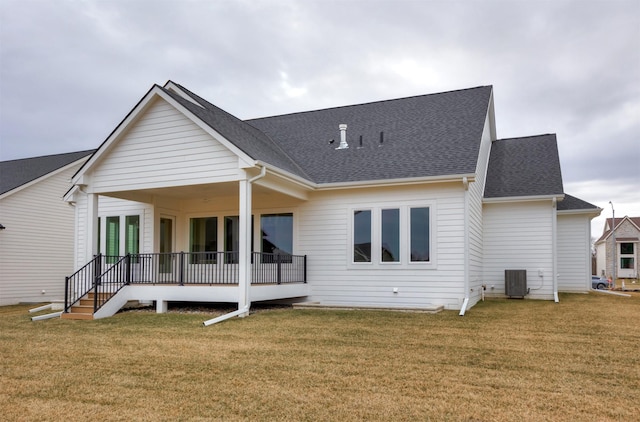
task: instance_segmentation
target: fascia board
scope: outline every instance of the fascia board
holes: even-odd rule
[[[54,176],[59,173],[66,170],[87,160],[87,156],[84,157],[66,165],[48,173],[40,177],[28,182],[1,195],[0,194],[0,199],[3,199],[9,196],[29,187],[49,178]]]
[[[430,177],[402,178],[394,179],[348,182],[341,182],[321,184],[315,184],[315,188],[318,190],[334,190],[339,189],[362,188],[393,186],[421,184],[438,183],[463,183],[466,177],[467,182],[475,182],[475,176],[474,172],[469,174],[449,175]]]
[[[595,208],[597,209],[589,209],[567,210],[560,210],[556,212],[560,215],[571,215],[580,214],[591,215],[593,219],[594,218],[600,215],[603,209],[599,208]]]
[[[161,87],[154,85],[111,134],[107,139],[91,157],[87,163],[74,175],[72,182],[76,185],[83,174],[87,173],[110,147],[137,119],[144,111],[148,106],[152,100],[158,97],[166,101],[203,130],[240,158],[241,162],[250,163],[256,162],[255,161],[223,136],[165,93]]]
[[[78,180],[82,178],[83,175],[89,171],[119,137],[122,133],[128,129],[129,127],[147,107],[153,98],[161,92],[161,88],[156,84],[151,88],[121,122],[110,134],[102,144],[98,148],[90,158],[76,173],[72,178],[72,184],[78,184]]]
[[[183,91],[183,89],[171,81],[169,81],[164,85],[164,89],[170,90],[183,98],[188,101],[204,109],[204,107],[196,101],[187,93]]]
[[[466,178],[468,182],[475,182],[475,174],[468,174],[452,175],[429,177],[405,178],[381,180],[376,180],[349,182],[342,182],[318,184],[286,171],[258,160],[255,165],[266,167],[269,172],[280,176],[290,181],[308,189],[319,190],[332,190],[356,188],[364,188],[390,186],[407,185],[431,183],[445,183],[449,182],[460,183]]]
[[[501,197],[491,198],[483,198],[483,203],[498,203],[521,202],[546,201],[552,201],[553,199],[560,200],[564,199],[564,194],[560,194],[558,195],[549,195],[527,196]]]

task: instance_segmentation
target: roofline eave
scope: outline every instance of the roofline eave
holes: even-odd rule
[[[560,200],[564,199],[564,192],[559,194],[538,195],[526,196],[520,196],[498,197],[494,197],[488,198],[484,197],[482,201],[484,203],[498,203],[521,202],[543,201],[546,200]]]

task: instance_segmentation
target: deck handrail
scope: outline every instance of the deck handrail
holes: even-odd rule
[[[70,308],[91,291],[95,292],[93,307],[95,312],[114,295],[128,284],[169,285],[233,285],[239,283],[239,252],[215,252],[181,252],[128,254],[124,256],[113,256],[97,255],[88,263],[72,275],[65,278],[65,312],[69,312]],[[306,283],[306,256],[298,255],[251,252],[251,285]]]

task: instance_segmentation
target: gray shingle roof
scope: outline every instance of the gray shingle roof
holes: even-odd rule
[[[494,141],[491,148],[485,187],[485,198],[558,195],[563,194],[563,186],[556,137],[554,133],[536,136],[505,139]]]
[[[255,160],[260,160],[319,184],[337,182],[368,181],[392,179],[467,174],[475,173],[482,133],[491,98],[492,86],[486,86],[462,90],[297,113],[243,121],[220,109],[176,83],[204,109],[167,90],[169,95]],[[336,151],[340,136],[339,124],[348,124],[347,137],[350,148]],[[384,132],[384,143],[380,146],[380,132]],[[358,147],[360,135],[363,139],[362,149]]]
[[[559,211],[580,210],[598,210],[599,208],[592,204],[578,198],[572,196],[566,193],[564,199],[557,204],[557,208]]]
[[[82,151],[44,156],[21,159],[0,162],[0,194],[3,194],[41,177],[76,161],[93,153],[94,150]]]
[[[272,138],[309,176],[316,183],[363,181],[465,174],[475,173],[478,157],[479,147],[491,96],[492,86],[484,86],[469,89],[297,113],[251,120],[246,121]],[[347,124],[348,149],[336,150],[340,137],[339,124]],[[383,145],[379,146],[380,132],[384,133]],[[362,148],[358,148],[360,135],[363,139]],[[334,144],[328,144],[334,138]]]

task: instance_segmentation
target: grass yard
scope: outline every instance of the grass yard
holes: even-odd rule
[[[524,300],[489,300],[470,309],[464,318],[449,310],[436,315],[398,312],[271,309],[261,311],[243,319],[234,319],[206,328],[201,323],[215,314],[170,312],[161,315],[150,312],[122,312],[111,318],[95,321],[48,320],[31,323],[27,306],[0,307],[0,418],[11,421],[62,420],[245,420],[338,421],[345,420],[426,421],[637,421],[640,417],[638,394],[640,390],[640,293],[629,298],[593,293],[586,295],[560,295],[560,302]]]

